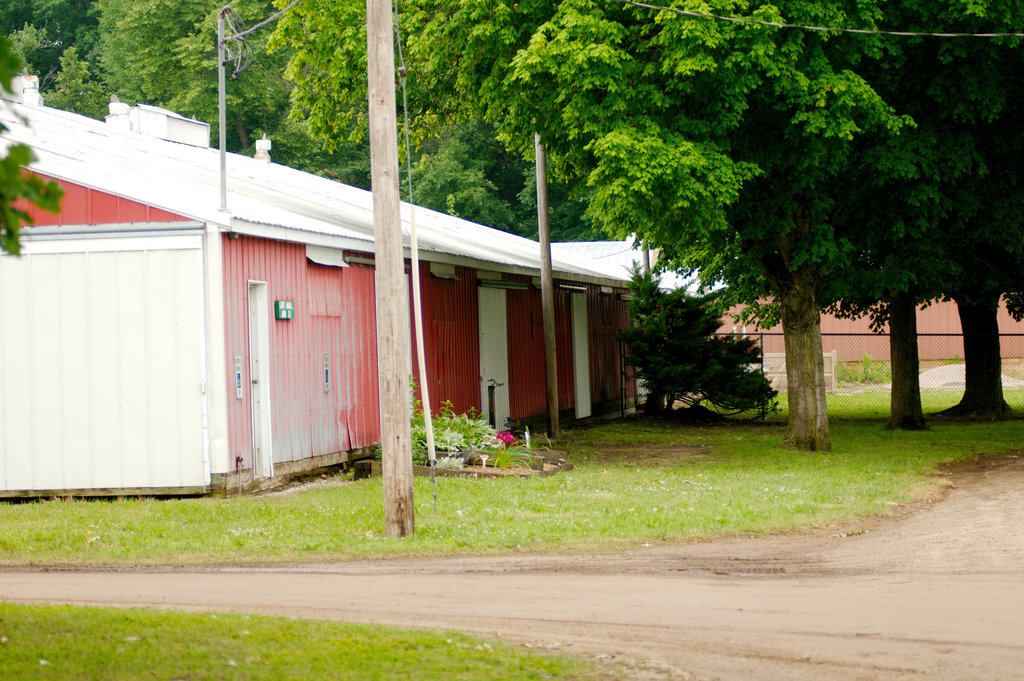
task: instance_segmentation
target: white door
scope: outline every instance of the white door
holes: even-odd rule
[[[510,414],[508,383],[508,346],[506,304],[506,291],[502,289],[480,287],[478,291],[480,362],[480,387],[483,418],[494,423],[499,430],[503,430]],[[491,405],[493,401],[494,413],[492,420]]]
[[[273,473],[273,468],[270,409],[269,334],[269,306],[266,282],[249,281],[248,286],[250,374],[251,388],[253,449],[252,454],[254,477],[270,477]]]
[[[589,367],[589,335],[587,319],[587,302],[585,293],[573,293],[571,299],[574,379],[575,391],[575,415],[577,419],[588,417],[592,412]]]

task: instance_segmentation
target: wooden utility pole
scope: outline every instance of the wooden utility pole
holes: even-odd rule
[[[538,221],[541,258],[541,286],[543,333],[544,337],[547,412],[547,433],[549,438],[557,438],[559,434],[559,415],[557,373],[556,342],[554,315],[554,287],[552,270],[546,175],[546,151],[539,134],[535,132],[535,147]]]
[[[383,490],[385,511],[385,536],[392,537],[410,536],[414,531],[409,389],[405,359],[409,353],[409,339],[399,203],[399,177],[392,14],[390,0],[367,0],[368,91],[369,95],[369,128],[371,159],[371,183],[375,232],[375,286]]]

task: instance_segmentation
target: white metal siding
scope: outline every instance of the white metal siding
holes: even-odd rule
[[[203,460],[202,385],[202,272],[200,240],[176,237],[173,243],[157,238],[121,240],[114,251],[97,250],[94,243],[65,252],[53,244],[26,244],[26,256],[0,256],[0,491],[200,486],[208,483]]]

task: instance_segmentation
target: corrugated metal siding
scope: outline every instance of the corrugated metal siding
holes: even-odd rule
[[[266,281],[269,297],[271,380],[271,416],[274,462],[283,462],[369,446],[379,439],[378,397],[374,305],[374,273],[372,267],[354,266],[345,269],[308,263],[303,245],[244,237],[224,240],[225,314],[227,342],[229,439],[232,456],[242,456],[244,469],[251,465],[252,448],[248,326],[248,280]],[[295,317],[287,321],[274,319],[273,303],[276,299],[294,301]],[[243,398],[234,397],[234,356],[242,356]],[[324,392],[324,354],[329,358],[330,392]]]
[[[369,446],[379,438],[377,367],[375,344],[374,275],[372,268],[361,266],[345,268],[329,267],[308,263],[309,300],[313,331],[312,359],[316,367],[317,377],[312,408],[312,436],[315,455]],[[330,375],[329,391],[324,391],[323,357],[326,353],[329,359]]]
[[[184,217],[120,197],[61,180],[56,180],[66,193],[61,203],[61,212],[56,214],[42,210],[23,200],[16,202],[16,206],[24,210],[31,216],[34,225],[43,226],[98,224],[110,224],[136,222],[160,222],[186,220]],[[52,179],[41,174],[42,179]]]
[[[590,336],[590,364],[591,398],[594,405],[620,399],[621,393],[621,366],[619,344],[617,339],[618,331],[628,325],[628,312],[626,304],[618,294],[624,290],[616,291],[612,294],[600,293],[600,286],[588,285],[588,324]]]
[[[311,361],[312,330],[308,313],[299,313],[308,309],[304,246],[244,237],[223,240],[226,344],[229,389],[229,443],[232,453],[243,458],[242,468],[252,464],[251,414],[248,323],[248,281],[265,281],[268,285],[270,352],[272,449],[275,462],[292,461],[312,455],[310,401],[311,387],[316,378]],[[287,321],[274,319],[273,304],[274,300],[292,300],[295,305],[295,318]],[[234,356],[242,356],[243,388],[241,400],[234,397]]]
[[[192,248],[162,249],[157,238],[149,238],[135,250],[0,256],[0,291],[17,293],[0,297],[0,487],[7,490],[37,490],[201,486],[208,482],[204,467],[201,378],[201,251],[198,237]]]
[[[343,269],[307,263],[307,275],[309,310],[312,328],[311,361],[321,360],[317,365],[319,389],[314,391],[311,419],[312,452],[321,453],[344,451],[351,448],[347,422],[343,409],[352,402],[351,396],[346,394],[344,378],[346,372],[341,368],[347,353],[339,350],[347,345],[344,338],[344,326]]]
[[[332,347],[332,353],[338,354],[342,360],[339,366],[338,383],[345,386],[339,390],[345,401],[339,412],[347,427],[350,447],[354,449],[369,446],[380,439],[379,410],[379,393],[377,363],[374,271],[372,267],[353,265],[343,271],[342,277],[344,286],[342,319],[338,345]]]
[[[519,419],[546,413],[546,382],[544,364],[543,320],[540,291],[531,287],[525,290],[509,289],[507,297],[507,308],[509,347],[509,382],[511,418]],[[573,408],[575,403],[572,359],[571,322],[569,293],[564,290],[556,288],[555,297],[556,354],[558,375],[559,410]],[[529,277],[505,277],[530,282]]]
[[[869,318],[845,319],[823,314],[821,318],[823,352],[835,351],[840,361],[859,361],[866,354],[875,359],[888,360],[890,351],[888,336],[873,335]],[[959,315],[956,304],[951,301],[941,301],[917,310],[917,324],[919,336],[919,355],[921,360],[943,360],[963,356],[963,348]],[[743,308],[734,306],[724,317],[720,332],[752,335],[756,337],[762,331],[769,335],[762,337],[764,350],[768,353],[785,353],[785,348],[781,324],[762,330],[752,324],[746,326],[732,322],[731,316]],[[1024,322],[1014,321],[1005,308],[1005,304],[1001,304],[998,314],[999,333],[1010,334],[1024,333]],[[1004,358],[1024,357],[1024,339],[1009,337],[1002,339],[1002,354]],[[944,334],[937,337],[930,337],[926,334]]]
[[[478,320],[477,281],[475,269],[463,267],[455,267],[456,279],[444,279],[431,276],[429,263],[421,263],[421,281],[425,339],[425,352],[429,378],[432,410],[436,413],[443,401],[451,401],[454,413],[463,413],[472,408],[479,412],[481,408],[479,367],[480,363]]]
[[[567,290],[556,289],[554,297],[555,303],[556,349],[557,354],[559,405],[559,410],[574,408],[575,404],[575,385],[573,369],[572,321],[571,306],[571,295]],[[540,294],[537,290],[537,298],[539,302]]]

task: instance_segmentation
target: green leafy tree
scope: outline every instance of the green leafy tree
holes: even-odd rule
[[[537,238],[536,177],[534,161],[510,153],[496,140],[493,128],[479,119],[443,128],[437,136],[426,140],[419,147],[420,156],[414,168],[414,189],[416,202],[427,207],[506,231],[533,238]],[[586,214],[586,202],[575,196],[579,189],[563,182],[551,182],[549,186],[549,219],[553,241],[570,241],[596,238]]]
[[[207,0],[182,0],[176,3],[157,0],[99,0],[102,62],[110,89],[123,101],[158,104],[188,116],[215,123],[218,110],[216,43],[218,14],[224,3]],[[254,129],[275,130],[286,112],[290,87],[279,78],[284,59],[267,59],[264,47],[269,30],[249,35],[248,40],[254,54],[260,55],[261,68],[253,66],[229,82],[227,90],[229,149],[238,150],[251,148]],[[269,3],[256,0],[242,0],[231,5],[245,22],[252,24],[270,14],[274,9]]]
[[[212,137],[217,138],[218,99],[216,51],[217,18],[224,3],[207,0],[186,0],[171,3],[160,0],[99,0],[101,40],[100,54],[109,89],[123,101],[153,104],[212,123]],[[232,76],[233,66],[229,64],[226,96],[228,117],[227,143],[229,151],[252,152],[255,140],[265,133],[273,142],[272,156],[275,162],[335,178],[364,188],[369,186],[369,159],[366,144],[349,130],[326,146],[310,134],[309,125],[301,115],[290,118],[290,100],[295,85],[281,76],[290,54],[286,49],[272,55],[266,47],[273,28],[267,26],[247,35],[246,41],[254,62],[237,76]],[[277,11],[271,3],[258,0],[238,0],[230,4],[245,25],[253,25]],[[232,41],[233,50],[243,47],[240,43]]]
[[[54,182],[46,182],[37,176],[26,173],[23,169],[32,161],[31,149],[21,144],[7,145],[4,155],[0,157],[0,250],[15,254],[20,252],[19,232],[22,225],[32,221],[28,213],[14,205],[20,198],[51,212],[58,212],[62,190]],[[21,64],[15,55],[10,41],[0,35],[0,94],[12,92],[12,78],[21,70]],[[0,122],[0,135],[8,129]]]
[[[590,192],[587,215],[603,230],[617,237],[635,233],[684,267],[698,268],[707,281],[726,281],[731,299],[753,304],[764,296],[774,297],[786,336],[790,418],[786,441],[804,449],[829,449],[819,318],[819,287],[850,249],[848,240],[834,229],[836,199],[852,163],[853,142],[865,132],[894,135],[904,122],[854,70],[878,48],[875,38],[810,33],[704,20],[596,0],[521,2],[414,0],[402,5],[412,92],[422,94],[415,109],[431,112],[414,123],[428,129],[441,117],[480,117],[494,125],[507,148],[525,158],[532,154],[533,134],[538,132],[548,147],[549,169],[555,178],[585,182]],[[279,38],[297,48],[288,73],[295,79],[337,80],[331,99],[308,103],[316,130],[328,135],[365,99],[364,50],[360,5],[352,0],[312,0],[299,6],[280,29]],[[882,3],[791,2],[753,7],[750,16],[768,21],[872,27],[882,14]],[[723,0],[699,5],[705,11],[730,14],[737,6]]]
[[[708,307],[705,299],[690,296],[684,289],[665,291],[660,288],[658,276],[635,269],[630,286],[632,296],[629,302],[630,326],[620,332],[619,338],[626,343],[627,359],[649,390],[644,412],[654,415],[672,411],[678,402],[693,407],[708,404],[723,412],[766,411],[776,394],[761,371],[752,369],[760,363],[760,351],[754,340],[729,336],[715,336],[720,324],[718,313]]]
[[[15,44],[15,51],[31,73],[40,77],[40,92],[47,93],[61,69],[61,59],[68,48],[75,47],[79,57],[89,64],[93,77],[98,76],[98,71],[92,70],[95,66],[95,50],[99,35],[96,7],[96,0],[9,0],[0,11],[0,34],[9,36]]]
[[[77,47],[69,47],[62,53],[59,70],[50,93],[45,95],[45,102],[47,106],[77,113],[97,119],[102,119],[107,115],[109,98],[100,82],[93,77],[86,62],[79,58]]]
[[[938,40],[921,37],[891,39],[884,44],[885,58],[869,62],[860,71],[880,95],[914,122],[898,136],[864,144],[857,173],[849,185],[849,209],[842,214],[850,227],[860,225],[852,270],[834,280],[846,309],[874,309],[877,321],[890,323],[893,366],[891,425],[895,427],[923,427],[917,380],[915,306],[941,297],[957,301],[964,335],[967,385],[962,401],[949,412],[955,415],[1000,416],[1008,410],[1001,391],[997,312],[1000,295],[1020,292],[1024,236],[1024,176],[1020,167],[1021,139],[1007,132],[1018,129],[1023,118],[1019,90],[1024,72],[1020,38]],[[1024,21],[1024,6],[1008,0],[988,0],[976,3],[900,2],[887,8],[887,20],[910,30],[941,30],[969,33],[1018,30]]]
[[[507,231],[517,232],[520,225],[514,210],[517,189],[522,183],[522,162],[510,157],[502,147],[495,145],[487,126],[478,123],[470,129],[451,126],[442,130],[439,136],[427,141],[421,148],[422,154],[414,168],[414,189],[416,202],[430,208]]]

